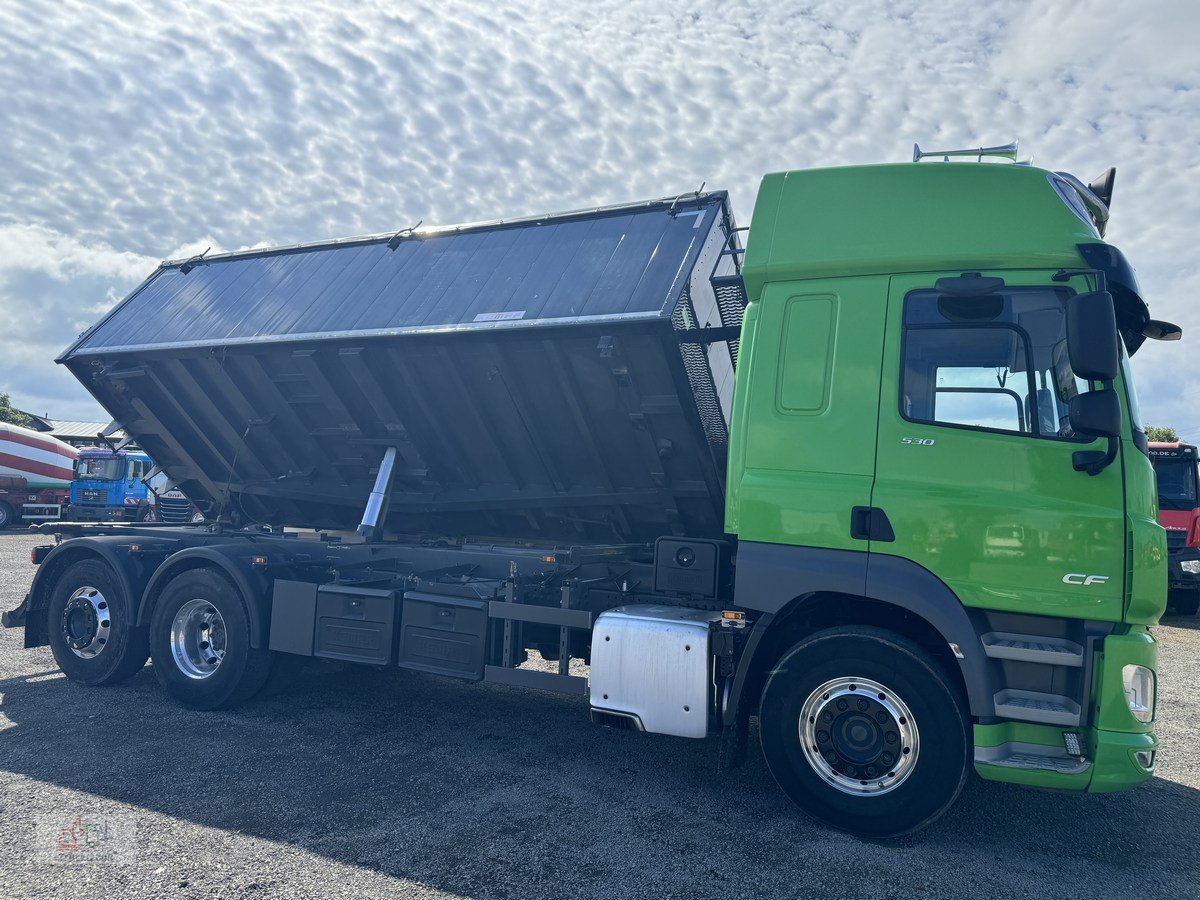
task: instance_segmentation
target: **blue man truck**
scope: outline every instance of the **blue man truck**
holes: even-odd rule
[[[166,477],[154,473],[153,462],[145,452],[104,447],[81,448],[75,463],[74,476],[70,488],[69,519],[87,521],[160,522],[167,524],[186,524],[201,520],[202,516],[183,493],[176,488],[166,489]]]
[[[105,447],[82,448],[76,460],[74,474],[70,490],[70,518],[80,520],[107,521],[146,521],[150,514],[150,489],[143,479],[153,469],[148,455],[137,451],[115,450]]]

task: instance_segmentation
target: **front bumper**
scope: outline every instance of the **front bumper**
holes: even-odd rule
[[[1154,733],[1133,734],[1116,732],[1099,731],[1093,751],[1092,773],[1086,790],[1093,793],[1104,793],[1122,791],[1135,787],[1152,777],[1156,763],[1158,743]],[[1149,765],[1143,765],[1144,759]]]
[[[69,506],[69,518],[74,521],[118,521],[127,518],[124,507],[102,506],[90,506],[79,504]]]

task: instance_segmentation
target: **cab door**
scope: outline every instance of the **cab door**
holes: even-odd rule
[[[1116,620],[1121,616],[1124,594],[1125,527],[1121,459],[1094,476],[1073,469],[1071,456],[1080,450],[1105,450],[1104,439],[1085,439],[1072,433],[1067,415],[1069,397],[1088,387],[1073,376],[1066,353],[1064,304],[1071,290],[1050,280],[1050,273],[1000,272],[1001,283],[985,295],[971,296],[956,273],[893,277],[889,288],[873,504],[892,526],[894,541],[871,541],[872,558],[885,553],[915,561],[946,583],[965,605],[1006,611]]]

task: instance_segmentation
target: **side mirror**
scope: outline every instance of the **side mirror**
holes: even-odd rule
[[[1121,432],[1121,412],[1116,392],[1112,388],[1080,394],[1070,399],[1068,406],[1068,413],[1071,426],[1074,431],[1080,434],[1093,437],[1118,437]]]
[[[1110,381],[1116,378],[1120,364],[1119,337],[1116,324],[1113,297],[1107,292],[1090,292],[1075,295],[1069,299],[1066,312],[1066,328],[1069,357],[1072,369],[1078,377],[1091,381]]]
[[[1150,339],[1162,341],[1179,341],[1182,336],[1182,328],[1175,324],[1159,320],[1148,320],[1143,329],[1143,336]]]

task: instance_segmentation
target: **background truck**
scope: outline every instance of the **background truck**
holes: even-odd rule
[[[34,522],[58,519],[67,503],[76,449],[64,442],[21,426],[0,423],[0,529]]]
[[[149,518],[150,492],[144,479],[152,467],[151,459],[144,453],[98,446],[80,448],[70,488],[71,518],[75,520],[114,521],[144,521]]]
[[[1151,319],[1125,257],[1102,239],[1111,187],[1031,167],[976,162],[872,166],[779,173],[762,180],[747,246],[720,191],[581,212],[180,260],[163,265],[59,358],[208,516],[206,527],[42,526],[63,539],[33,553],[39,568],[25,601],[3,621],[23,628],[26,646],[48,644],[68,677],[93,686],[128,679],[151,655],[160,684],[184,705],[206,710],[245,702],[296,659],[318,657],[577,695],[600,725],[693,738],[713,737],[722,767],[741,760],[752,716],[771,772],[785,793],[815,817],[862,835],[897,835],[931,822],[955,800],[971,768],[986,778],[1076,791],[1132,788],[1154,772],[1155,645],[1150,630],[1166,603],[1165,533],[1155,519],[1154,478],[1125,359],[1149,337],[1178,338],[1179,328]]]
[[[156,471],[149,456],[143,452],[99,446],[80,448],[70,488],[70,519],[81,521],[127,521],[172,524],[186,524],[202,520],[203,516],[179,488],[168,488],[166,476]]]
[[[1160,523],[1166,528],[1169,564],[1168,601],[1179,614],[1196,614],[1200,607],[1200,494],[1198,490],[1198,455],[1196,446],[1178,442],[1151,442],[1149,453],[1156,472]]]

